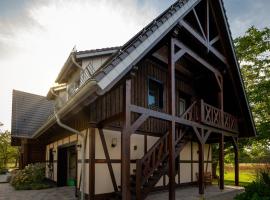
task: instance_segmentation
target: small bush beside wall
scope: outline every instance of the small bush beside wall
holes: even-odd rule
[[[45,180],[45,165],[40,163],[35,163],[37,164],[31,164],[27,166],[22,170],[17,170],[12,176],[10,184],[17,190],[35,190],[49,188],[53,186],[52,184]]]

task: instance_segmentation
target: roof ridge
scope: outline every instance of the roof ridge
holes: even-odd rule
[[[112,47],[98,48],[94,49],[86,50],[77,51],[76,54],[82,54],[92,52],[100,52],[110,50],[117,50],[121,48],[123,46],[116,46]]]

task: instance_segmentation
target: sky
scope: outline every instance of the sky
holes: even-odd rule
[[[12,90],[14,89],[42,95],[46,95],[49,89],[54,83],[56,77],[72,49],[75,45],[77,50],[83,50],[123,45],[127,41],[141,29],[173,3],[176,0],[0,0],[0,122],[4,124],[0,130],[10,130],[12,103]],[[270,0],[224,0],[226,10],[233,37],[243,35],[248,27],[254,25],[259,28],[270,26]]]

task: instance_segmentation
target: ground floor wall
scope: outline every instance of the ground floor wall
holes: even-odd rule
[[[82,131],[86,139],[85,172],[85,193],[89,194],[89,183],[91,183],[92,177],[89,177],[89,169],[90,161],[89,154],[91,139],[94,138],[95,150],[94,148],[95,162],[95,176],[94,187],[95,195],[110,193],[114,192],[114,189],[110,173],[108,167],[104,150],[98,129],[92,131],[90,129]],[[59,149],[68,146],[76,145],[77,153],[77,188],[79,188],[81,179],[81,169],[82,165],[81,154],[82,137],[76,135],[72,135],[47,145],[46,148],[46,177],[51,179],[57,182],[57,157]],[[179,155],[180,159],[178,171],[175,180],[177,184],[183,184],[195,182],[197,181],[196,174],[198,171],[198,144],[195,142],[188,142]],[[121,186],[121,132],[103,129],[107,149],[112,165],[114,175],[118,186]],[[130,156],[131,154],[131,175],[136,167],[135,160],[143,157],[143,156],[155,143],[159,138],[157,137],[134,134],[131,137]],[[205,164],[205,171],[211,172],[212,165],[211,164],[212,157],[211,153],[212,151],[210,145],[206,144],[204,152]],[[166,186],[169,181],[169,177],[163,176],[156,186]],[[50,161],[50,157],[53,153],[53,165]],[[94,137],[90,137],[90,134],[94,134]]]

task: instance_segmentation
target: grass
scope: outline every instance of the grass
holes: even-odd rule
[[[257,170],[265,167],[265,165],[263,164],[242,164],[242,162],[239,166],[239,185],[241,186],[245,186],[252,182],[256,179],[257,171]],[[229,164],[226,164],[225,167],[224,177],[224,181],[225,185],[234,185],[234,169],[233,165]],[[216,180],[213,182],[217,184],[217,180]],[[218,169],[216,170],[218,171]],[[216,173],[218,174],[218,172]]]

